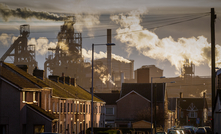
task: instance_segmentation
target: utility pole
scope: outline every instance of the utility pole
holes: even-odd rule
[[[154,103],[155,101],[154,106],[155,104],[154,108],[155,112],[154,110],[154,127],[155,133],[153,134],[156,134],[156,112],[157,98],[157,85],[155,83],[154,90]]]
[[[211,62],[212,70],[211,68],[212,80],[212,131],[214,131],[214,114],[215,98],[215,75],[216,77],[215,70],[215,21],[216,17],[215,13],[214,8],[211,8]]]

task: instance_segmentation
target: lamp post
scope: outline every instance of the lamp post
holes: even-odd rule
[[[106,44],[92,44],[92,80],[91,95],[91,134],[93,134],[93,74],[94,70],[93,72],[93,68],[94,64],[93,66],[94,58],[94,46],[97,45],[104,45],[111,46],[116,44],[112,43],[108,43]]]
[[[153,85],[152,81],[153,83],[153,78],[166,78],[163,76],[161,77],[151,77],[151,134],[153,134],[153,128],[152,130],[153,122]]]
[[[163,94],[164,98],[163,103],[163,117],[165,121],[165,113],[164,109],[165,101],[165,89],[164,85],[167,83],[177,83],[174,81],[170,81],[172,82],[163,82]],[[164,129],[164,124],[163,126],[163,131]],[[172,119],[172,118],[171,117],[171,119]]]

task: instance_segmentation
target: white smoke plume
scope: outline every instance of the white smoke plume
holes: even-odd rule
[[[13,44],[14,40],[18,37],[16,37],[12,34],[10,34],[2,33],[0,36],[0,41],[3,46],[8,46],[12,44]]]
[[[54,48],[56,47],[56,43],[52,42],[48,42],[50,41],[45,37],[41,37],[37,39],[33,38],[32,38],[28,41],[28,45],[35,45],[35,49],[37,53],[38,54],[43,55],[47,53],[48,52],[48,48]]]
[[[88,50],[88,52],[86,49],[82,48],[82,56],[86,59],[91,60],[92,56],[92,50]],[[121,56],[114,54],[112,54],[112,58],[118,61],[126,63],[131,63],[131,61],[126,59]],[[105,53],[101,51],[98,53],[94,52],[94,59],[108,58],[107,57],[107,53]]]
[[[76,14],[75,17],[75,22],[76,20],[74,27],[75,25],[75,29],[80,32],[82,32],[84,27],[88,29],[88,35],[92,37],[93,37],[93,33],[91,29],[92,27],[93,29],[94,25],[96,25],[100,23],[99,19],[99,15],[87,14]]]
[[[5,21],[6,21],[11,17],[15,17],[25,19],[32,18],[32,17],[37,19],[50,20],[58,21],[62,21],[66,18],[64,17],[58,16],[58,15],[46,12],[43,12],[33,11],[27,8],[18,8],[14,10],[9,8],[8,6],[2,3],[0,3],[0,13]]]
[[[126,50],[130,55],[134,47],[138,51],[145,56],[162,61],[167,60],[178,70],[181,68],[183,63],[188,59],[192,62],[197,66],[204,64],[208,64],[210,67],[210,57],[211,49],[210,44],[204,36],[193,37],[189,38],[180,38],[176,41],[170,36],[166,38],[161,39],[153,32],[152,32],[140,25],[142,18],[141,20],[142,15],[148,12],[145,10],[135,10],[137,11],[132,11],[127,14],[112,15],[110,19],[121,26],[116,30],[117,34],[115,38],[126,44]],[[221,47],[218,45],[216,45],[216,63],[220,64],[221,60]]]

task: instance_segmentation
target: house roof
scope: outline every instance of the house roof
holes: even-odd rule
[[[37,86],[33,83],[29,81],[23,77],[17,74],[17,72],[12,71],[8,68],[4,66],[0,66],[0,76],[5,79],[9,81],[13,84],[19,87],[20,88],[37,88]]]
[[[26,104],[37,111],[47,117],[51,119],[52,120],[57,118],[52,114],[50,114],[50,113],[45,111],[45,110],[34,104]]]
[[[41,79],[39,79],[28,73],[24,71],[18,67],[13,64],[9,63],[5,63],[3,64],[7,66],[7,68],[13,69],[11,70],[15,70],[13,71],[19,74],[27,79],[34,84],[35,84],[43,88],[44,87],[50,87],[48,85],[44,83]]]
[[[112,105],[116,104],[116,102],[120,97],[120,93],[95,93],[95,97],[96,96],[101,99],[105,101],[106,103],[106,105]]]
[[[134,91],[138,93],[144,97],[149,100],[151,100],[151,83],[123,83],[122,86],[121,93],[120,97],[122,97],[126,95],[130,92],[134,90]],[[158,103],[159,102],[163,102],[164,100],[163,84],[165,83],[153,83],[153,89],[154,93],[156,93]],[[155,88],[155,84],[156,86],[156,91]],[[165,85],[164,86],[165,88]]]
[[[204,98],[179,98],[176,100],[180,103],[180,107],[183,109],[188,109],[189,106],[193,103],[194,106],[198,109],[203,109],[204,107]],[[205,108],[208,108],[206,98],[205,100]]]
[[[87,100],[91,100],[91,95],[89,92],[78,86],[74,87],[74,86],[52,81],[46,78],[44,81],[30,74],[29,74],[18,67],[10,63],[6,63],[2,62],[3,64],[4,65],[0,66],[1,71],[0,72],[0,76],[1,76],[14,84],[19,87],[27,90],[31,88],[44,88],[51,87],[53,91],[53,96],[61,97],[66,98],[73,98]],[[94,101],[97,101],[104,102],[96,97],[94,97]]]
[[[53,95],[55,96],[69,98],[73,98],[87,100],[91,100],[91,94],[87,91],[81,87],[80,86],[76,86],[76,87],[72,85],[69,85],[64,83],[64,84],[59,82],[55,82],[51,80],[47,79],[45,79],[45,82],[49,84],[52,88],[53,86]],[[93,96],[94,101],[104,102],[98,98],[94,96],[94,98]]]

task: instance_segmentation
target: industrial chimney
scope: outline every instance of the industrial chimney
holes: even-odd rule
[[[112,72],[111,68],[112,70],[111,57],[111,52],[112,54],[111,49],[111,45],[107,45],[107,62],[108,74],[106,75],[110,74],[109,75],[113,74],[110,72]],[[112,42],[111,39],[111,29],[107,29],[107,43],[111,43]],[[111,87],[111,83],[109,82],[111,81],[107,82],[107,88],[110,89]]]

